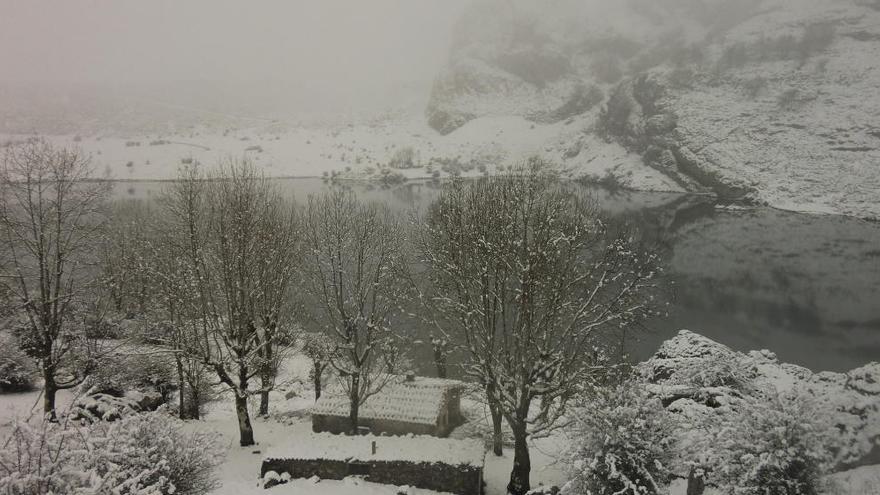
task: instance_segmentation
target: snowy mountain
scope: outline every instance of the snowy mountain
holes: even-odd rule
[[[624,2],[557,0],[541,2],[487,0],[476,2],[458,24],[448,65],[435,82],[426,111],[427,123],[442,135],[454,135],[486,118],[517,118],[530,122],[529,133],[552,130],[538,152],[582,174],[638,188],[709,191],[729,200],[743,199],[786,209],[878,218],[880,211],[880,104],[875,97],[880,86],[880,4],[875,0],[752,0],[737,2],[702,0],[632,0]],[[644,180],[644,175],[659,172],[668,180]]]

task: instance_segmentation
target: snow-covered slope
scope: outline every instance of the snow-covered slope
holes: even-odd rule
[[[661,172],[682,189],[713,192],[725,198],[751,200],[786,209],[874,218],[880,216],[880,57],[880,4],[875,0],[750,0],[746,1],[676,0],[617,2],[558,0],[539,3],[486,0],[477,2],[460,23],[448,65],[435,84],[426,112],[427,121],[438,133],[453,136],[478,119],[514,115],[534,122],[534,127],[556,135],[545,140],[544,154],[574,170],[595,160],[606,161],[605,167],[587,167],[583,174],[611,173],[626,185],[641,187],[633,175]],[[610,156],[626,156],[615,145],[640,156],[643,167],[620,167],[607,161]]]

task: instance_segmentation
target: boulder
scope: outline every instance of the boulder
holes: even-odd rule
[[[737,405],[749,400],[773,395],[805,398],[826,417],[831,420],[828,426],[840,441],[835,453],[835,470],[841,470],[880,463],[880,364],[873,362],[845,373],[817,372],[792,364],[779,362],[775,354],[766,350],[741,353],[691,331],[684,330],[662,344],[654,356],[639,365],[639,372],[649,391],[659,397],[664,406],[687,423],[699,425],[719,414],[737,414]]]

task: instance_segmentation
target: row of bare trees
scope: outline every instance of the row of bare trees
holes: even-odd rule
[[[109,190],[107,182],[88,182],[91,171],[87,159],[78,151],[55,148],[43,141],[33,140],[24,145],[7,148],[0,172],[0,234],[2,241],[0,256],[0,279],[7,305],[18,318],[14,327],[22,350],[37,362],[44,385],[44,409],[54,420],[56,391],[78,387],[94,368],[99,354],[98,341],[88,338],[82,329],[100,314],[100,305],[94,294],[90,267],[99,260],[92,250],[93,240],[101,235],[103,202]]]
[[[352,430],[356,430],[359,407],[391,379],[400,354],[390,325],[404,298],[405,258],[401,222],[383,206],[361,204],[352,193],[338,190],[310,198],[304,210],[279,195],[275,186],[246,161],[230,161],[208,175],[194,166],[185,167],[160,200],[157,225],[141,264],[149,274],[155,296],[171,331],[167,347],[173,349],[184,375],[198,380],[206,370],[234,394],[242,446],[255,443],[248,407],[249,396],[260,396],[259,415],[269,414],[269,392],[274,388],[279,368],[305,326],[315,327],[327,337],[322,361],[316,363],[315,377],[319,381],[324,367],[331,365],[350,399]],[[321,341],[311,340],[308,350],[313,351]],[[189,389],[198,392],[197,383],[190,383]]]
[[[493,418],[496,454],[501,454],[501,425],[505,420],[514,436],[514,461],[508,491],[519,495],[529,490],[529,439],[565,425],[568,401],[599,383],[610,366],[600,350],[609,333],[629,328],[658,313],[659,261],[629,230],[610,227],[588,197],[556,180],[537,159],[501,177],[449,182],[426,214],[409,223],[383,205],[362,203],[350,192],[337,189],[310,198],[304,207],[297,207],[246,161],[228,161],[209,173],[194,166],[184,167],[155,205],[102,233],[107,184],[86,181],[91,169],[80,154],[35,141],[7,151],[2,175],[3,285],[19,315],[23,347],[40,363],[46,385],[46,412],[54,415],[54,391],[80,383],[94,364],[95,346],[82,339],[83,315],[98,312],[98,301],[108,301],[122,312],[142,315],[163,329],[157,343],[175,357],[180,387],[180,415],[195,418],[206,379],[222,384],[234,397],[242,446],[255,443],[248,405],[250,397],[260,396],[260,413],[266,415],[278,370],[304,326],[314,329],[302,347],[313,361],[317,395],[325,368],[332,367],[349,399],[352,430],[356,432],[360,406],[405,368],[404,355],[413,338],[400,333],[399,323],[414,309],[436,329],[432,340],[444,373],[450,357],[457,356],[464,374],[480,386]],[[90,266],[98,252],[103,245],[103,267]]]

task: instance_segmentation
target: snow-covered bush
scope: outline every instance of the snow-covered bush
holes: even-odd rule
[[[0,450],[0,493],[19,495],[40,495],[59,494],[82,495],[202,495],[216,487],[213,472],[220,458],[214,440],[206,434],[186,434],[180,429],[183,424],[164,414],[155,413],[132,416],[116,423],[102,423],[86,427],[45,422],[35,425],[24,422],[15,422],[9,436],[1,441],[4,448]]]
[[[29,357],[22,351],[13,337],[0,332],[0,393],[5,393],[27,391],[34,388],[34,382],[35,370]]]
[[[684,360],[676,371],[676,381],[683,385],[701,388],[725,387],[740,392],[748,392],[754,390],[754,373],[749,367],[736,358],[732,353],[728,354],[721,353],[713,357],[710,366],[703,360]]]
[[[585,398],[575,415],[572,433],[574,446],[569,455],[572,479],[564,488],[563,492],[572,495],[580,494],[599,495],[644,495],[660,493],[671,477],[667,466],[672,456],[672,421],[659,400],[651,397],[637,383],[627,382],[619,386],[599,391],[595,397]]]
[[[98,460],[94,465],[100,474],[105,467],[115,477],[110,479],[119,485],[131,484],[134,479],[144,486],[163,486],[161,493],[173,493],[179,495],[198,495],[206,493],[216,487],[214,470],[221,458],[213,435],[206,433],[186,433],[182,431],[183,423],[160,412],[130,416],[117,423],[98,425],[98,451],[106,456],[104,460]],[[135,490],[128,493],[140,493]]]
[[[145,392],[158,392],[166,401],[169,394],[175,387],[176,380],[174,370],[168,356],[155,353],[149,354],[116,354],[104,357],[88,379],[86,385],[92,393],[103,393],[115,396],[122,396],[125,392],[135,390]]]
[[[733,495],[814,495],[822,492],[822,477],[828,469],[834,444],[827,427],[828,421],[820,416],[812,405],[800,397],[767,397],[742,402],[739,414],[729,416],[718,428],[716,435],[708,435],[705,440],[707,444],[700,447],[701,453],[710,456],[707,463],[711,470],[709,477]]]

